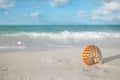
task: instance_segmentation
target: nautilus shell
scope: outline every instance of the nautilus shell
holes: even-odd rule
[[[84,50],[82,54],[82,58],[84,63],[87,65],[92,65],[98,63],[102,63],[102,55],[100,49],[94,45],[88,45]]]

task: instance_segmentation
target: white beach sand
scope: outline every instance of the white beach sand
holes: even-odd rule
[[[91,66],[86,66],[82,61],[81,55],[84,48],[82,47],[72,47],[70,48],[66,48],[56,49],[44,51],[30,51],[14,52],[4,53],[0,53],[0,80],[120,80],[120,49],[113,49],[103,48],[101,49],[103,57],[104,64],[98,64]]]

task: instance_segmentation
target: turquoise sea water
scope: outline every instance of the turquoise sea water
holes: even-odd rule
[[[35,48],[52,47],[63,47],[80,46],[85,46],[89,44],[94,44],[103,47],[115,47],[120,48],[120,25],[1,25],[0,28],[0,47],[1,49],[10,48]]]
[[[78,32],[83,31],[81,32],[88,31],[93,31],[97,32],[95,31],[104,32],[119,32],[120,30],[120,25],[1,25],[0,28],[0,32],[7,32],[5,33],[10,32],[56,32],[69,31]]]

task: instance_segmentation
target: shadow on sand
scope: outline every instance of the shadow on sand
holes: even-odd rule
[[[104,58],[103,61],[104,63],[109,62],[113,60],[118,59],[120,58],[120,55],[114,55],[116,56],[112,56]]]

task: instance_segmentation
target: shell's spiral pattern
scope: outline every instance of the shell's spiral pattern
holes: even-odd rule
[[[83,62],[87,65],[92,65],[100,62],[101,64],[102,62],[102,55],[100,49],[94,45],[88,45],[84,50],[82,56]]]

